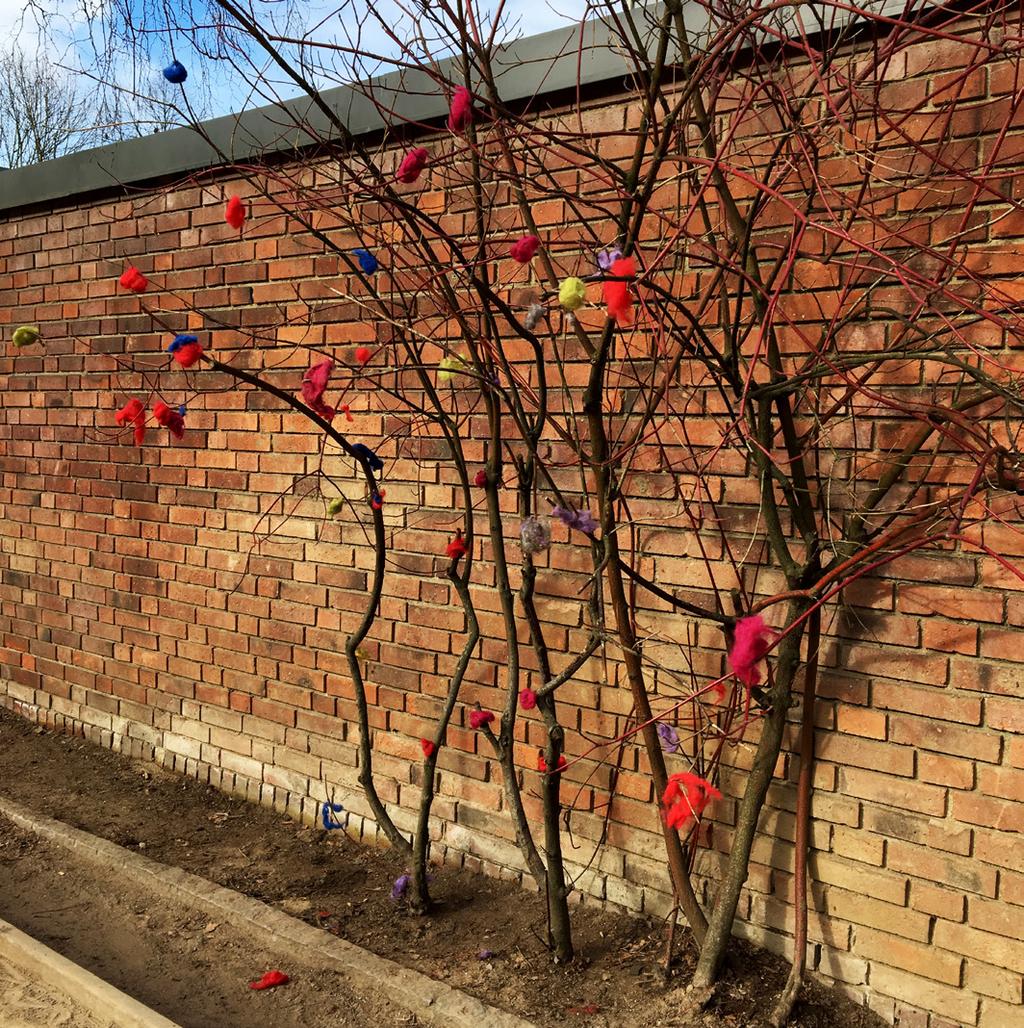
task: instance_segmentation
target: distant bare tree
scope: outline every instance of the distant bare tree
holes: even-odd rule
[[[16,45],[0,53],[0,165],[13,168],[48,160],[92,144],[95,128],[88,96],[65,71],[55,66],[42,54],[31,54]]]

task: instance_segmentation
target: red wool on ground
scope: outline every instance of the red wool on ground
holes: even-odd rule
[[[148,286],[148,281],[137,268],[131,266],[122,273],[119,279],[120,285],[125,288],[135,293],[141,293],[145,292]]]
[[[418,147],[409,151],[402,160],[396,175],[398,181],[408,184],[416,182],[427,164],[429,154],[425,148]]]
[[[459,86],[455,91],[451,103],[449,117],[447,122],[449,130],[458,133],[463,132],[473,120],[472,94],[465,86]]]
[[[761,674],[757,665],[762,661],[778,637],[778,632],[765,624],[760,615],[753,615],[739,620],[735,625],[733,646],[729,653],[729,665],[736,678],[748,687],[755,686],[761,682]]]
[[[156,420],[159,425],[168,429],[174,437],[179,439],[183,438],[185,429],[184,419],[179,411],[170,407],[162,401],[158,401],[154,406],[153,413]]]
[[[432,756],[436,750],[436,746],[432,741],[425,739],[421,739],[420,742],[421,749],[425,757],[428,758]]]
[[[494,721],[494,715],[491,711],[473,710],[469,714],[469,721],[470,727],[474,730],[480,729],[483,725],[488,724]]]
[[[629,281],[616,281],[608,280],[603,283],[604,299],[607,306],[609,317],[613,318],[621,328],[633,324],[633,309]],[[632,256],[614,261],[609,270],[610,275],[623,279],[634,279],[636,274],[636,265]]]
[[[712,800],[722,798],[722,794],[712,785],[704,779],[690,772],[684,772],[670,776],[662,798],[662,805],[666,824],[678,830],[684,830],[691,821],[697,819]]]
[[[283,985],[288,983],[289,979],[288,975],[278,970],[272,970],[265,973],[259,981],[249,983],[250,989],[260,991]]]
[[[459,530],[454,538],[447,545],[446,550],[447,556],[453,560],[457,560],[464,556],[468,553],[468,549],[463,539],[461,530]]]
[[[534,235],[526,235],[513,244],[509,251],[512,258],[519,263],[524,264],[529,263],[536,254],[540,244],[539,238]]]
[[[116,412],[115,417],[117,424],[123,427],[130,423],[134,428],[134,440],[137,445],[143,445],[145,434],[145,408],[139,399],[132,399],[122,408]]]
[[[247,217],[245,206],[239,196],[231,196],[227,202],[225,212],[225,221],[233,228],[237,230],[241,230]]]

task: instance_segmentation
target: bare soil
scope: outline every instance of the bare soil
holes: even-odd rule
[[[541,899],[510,883],[447,868],[436,868],[431,889],[438,908],[431,918],[416,917],[390,898],[392,883],[405,870],[390,851],[362,847],[340,833],[309,828],[191,781],[99,748],[80,739],[50,734],[0,709],[0,792],[42,813],[279,907],[347,940],[550,1028],[572,1025],[613,1028],[630,1025],[753,1026],[769,1012],[789,970],[783,961],[738,942],[733,947],[715,1004],[695,1020],[677,1019],[657,1007],[667,988],[662,970],[665,924],[583,905],[573,910],[577,959],[571,966],[554,967],[543,943],[545,920]],[[130,902],[106,915],[107,933],[125,933],[125,958],[151,937],[179,938],[183,944],[167,985],[177,982],[180,995],[206,987],[206,977],[221,960],[234,961],[225,985],[234,988],[267,970],[221,927],[207,936],[203,917],[135,910]],[[811,983],[796,1006],[793,1024],[803,1028],[878,1028],[884,1022],[835,991]],[[234,1011],[250,1012],[254,995],[282,1004],[281,1018],[266,1022],[275,1026],[337,1024],[403,1024],[409,1021],[341,1005],[349,1021],[323,1008],[304,1012],[302,1022],[292,1022],[288,986],[268,994],[241,993]],[[680,931],[670,985],[685,984],[693,967],[692,948]],[[143,1002],[150,1002],[128,979],[153,973],[153,966],[137,959],[123,982],[89,967]],[[256,1024],[230,1014],[212,1024]],[[0,868],[0,898],[7,893],[6,875]],[[226,953],[209,953],[224,938]]]
[[[416,1024],[415,1018],[392,1006],[385,997],[352,991],[340,974],[299,963],[286,954],[263,951],[232,926],[211,921],[201,909],[155,900],[154,894],[122,878],[115,881],[67,851],[43,841],[0,817],[0,917],[185,1028],[298,1028],[333,1025],[351,1026]],[[76,1028],[100,1028],[100,1024],[69,1003],[55,983],[19,980],[13,968],[0,968],[0,1027],[67,1025]],[[252,991],[247,984],[284,963],[290,982],[273,990]]]
[[[78,1006],[71,997],[17,966],[0,962],[0,1023],[5,1028],[112,1028],[110,1021],[100,1022]]]

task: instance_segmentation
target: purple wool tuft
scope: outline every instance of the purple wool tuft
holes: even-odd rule
[[[671,726],[662,722],[657,722],[656,729],[660,739],[662,748],[665,753],[673,754],[678,752],[680,748],[680,741],[676,730]]]
[[[555,506],[552,511],[552,517],[556,518],[569,527],[590,536],[594,535],[600,525],[588,511],[581,510],[577,511],[567,507]]]

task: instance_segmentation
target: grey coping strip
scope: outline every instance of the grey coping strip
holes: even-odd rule
[[[202,133],[187,127],[89,149],[35,165],[0,171],[0,212],[150,182],[193,171],[299,151],[337,136],[336,130],[308,96],[201,122]],[[622,45],[620,32],[607,19],[595,18],[574,25],[516,39],[501,48],[494,60],[498,92],[505,103],[537,100],[567,90],[607,84],[619,90],[633,67]],[[321,91],[320,98],[353,137],[366,136],[392,129],[438,127],[447,113],[447,101],[436,78],[457,78],[450,58],[439,62],[435,73],[422,68],[391,72],[358,85],[345,85]],[[774,17],[775,35],[813,34],[820,27],[840,28],[859,17],[856,11],[824,4],[806,3],[778,11]],[[692,0],[683,0],[682,15],[690,40],[698,46],[709,28],[709,8]],[[661,4],[635,4],[632,13],[642,40],[650,20],[662,15]],[[860,0],[864,8],[873,7],[877,13],[905,13],[915,0]],[[929,0],[920,0],[908,19],[925,14],[934,4]],[[667,54],[670,65],[679,59],[674,49]],[[647,30],[644,46],[653,47],[652,34]],[[771,44],[773,37],[759,29],[764,40]]]

